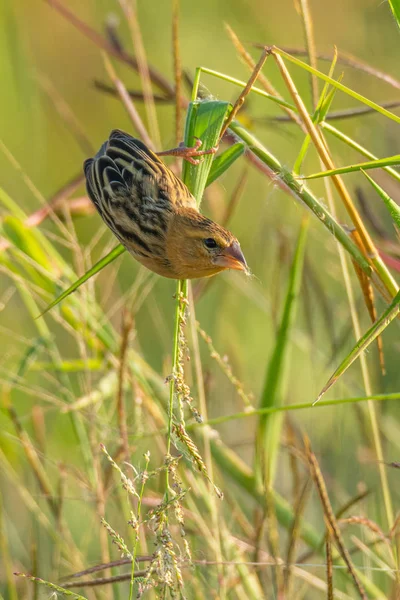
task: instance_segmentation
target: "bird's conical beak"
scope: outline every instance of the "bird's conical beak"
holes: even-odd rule
[[[223,268],[239,270],[243,271],[248,272],[247,264],[238,242],[234,241],[231,245],[225,248],[214,260],[214,264]]]

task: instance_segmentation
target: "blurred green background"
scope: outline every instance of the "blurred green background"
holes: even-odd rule
[[[99,50],[46,2],[35,0],[1,0],[0,21],[0,139],[46,200],[81,171],[83,160],[98,149],[113,127],[135,133],[120,101],[94,88],[94,79],[108,82]],[[245,168],[248,172],[246,187],[230,223],[255,277],[248,279],[234,272],[217,276],[196,305],[196,316],[222,356],[227,355],[234,372],[257,403],[276,335],[294,244],[305,209],[242,159],[204,196],[203,211],[218,221]],[[286,403],[312,402],[327,378],[355,342],[335,242],[312,216],[299,309],[291,336],[293,344],[288,372]],[[205,0],[198,2],[180,1],[180,49],[183,68],[193,77],[195,67],[202,65],[246,80],[249,74],[236,53],[223,25],[228,22],[256,59],[259,51],[247,44],[253,42],[289,47],[304,47],[302,21],[292,0]],[[359,424],[360,414],[351,406],[300,411],[293,416],[296,425],[309,434],[330,486],[333,503],[341,504],[365,485],[376,491],[368,499],[372,517],[382,516],[377,463],[364,446]],[[332,53],[333,46],[395,76],[398,72],[399,32],[387,6],[377,0],[319,0],[310,3],[317,51]],[[164,376],[169,374],[174,305],[174,282],[157,278],[153,286],[135,297],[133,308],[136,333],[133,345],[156,371]],[[53,378],[33,372],[27,376],[26,387],[15,385],[13,403],[28,431],[32,431],[31,412],[34,405],[44,405],[47,453],[54,462],[79,461],[69,420],[36,394],[37,389],[58,395]],[[35,327],[4,269],[0,275],[0,329],[2,353],[1,379],[6,383],[17,368],[28,344],[37,334]],[[170,1],[137,1],[137,10],[148,62],[173,81]],[[253,96],[244,107],[256,136],[290,169],[300,149],[303,136],[293,125],[269,122],[267,118],[280,113],[274,104]],[[122,295],[135,286],[140,267],[126,254],[99,276],[96,282],[97,300],[104,310],[112,312],[111,321],[120,330]],[[12,560],[27,571],[29,548],[36,531],[16,491],[0,473],[5,515],[12,516],[9,532]],[[398,153],[398,134],[393,124],[378,114],[340,122],[340,128],[380,157]],[[82,250],[89,248],[101,229],[104,234],[91,252],[79,256],[60,243],[58,249],[80,274],[115,244],[96,213],[74,219],[76,235]],[[202,343],[201,349],[206,377],[209,417],[241,411],[241,399]],[[396,392],[400,387],[398,324],[394,323],[384,335],[387,376],[382,378],[375,348],[367,354],[374,393]],[[106,0],[64,1],[70,10],[101,33],[110,14],[119,18],[119,32],[127,52],[132,52],[131,38],[117,1]],[[28,214],[39,208],[39,201],[4,152],[0,152],[0,185]],[[370,75],[339,65],[335,73],[344,72],[344,83],[378,103],[399,98],[399,91]],[[255,420],[249,419],[218,426],[222,439],[248,462],[252,462]],[[386,460],[398,460],[400,431],[394,403],[379,407]],[[393,228],[381,202],[359,174],[345,176],[350,190],[363,186],[374,219],[394,242]],[[0,414],[0,446],[5,450],[18,473],[30,478],[8,417]],[[331,392],[331,398],[364,395],[358,362]],[[64,359],[78,358],[83,353],[75,339],[52,320],[50,328]],[[174,145],[174,106],[164,105],[157,108],[163,150]],[[222,100],[235,101],[240,89],[205,75],[201,80],[212,95]],[[90,144],[85,150],[63,118],[53,98],[64,99]],[[65,503],[71,530],[77,536],[84,520],[85,504],[82,499]],[[330,143],[338,166],[360,161],[361,157],[334,139]],[[98,373],[71,376],[77,399],[96,384]],[[263,69],[281,94],[289,101],[289,95],[271,58]],[[310,82],[302,71],[289,67],[304,99],[310,108]],[[277,487],[284,495],[290,488],[287,455],[282,455]],[[132,70],[114,63],[127,88],[140,89],[140,79]],[[353,276],[363,331],[369,326],[369,318]],[[397,201],[400,197],[396,184],[380,173],[377,179]],[[332,110],[356,106],[353,100],[337,92]],[[321,169],[313,149],[303,167],[307,174]],[[389,473],[395,508],[399,501],[396,470]],[[314,181],[311,187],[318,197],[324,198],[324,184]],[[55,226],[49,221],[39,227],[51,237],[56,233]],[[308,515],[310,522],[319,523],[322,515],[313,507]],[[99,425],[105,439],[113,439],[105,421]],[[89,560],[97,561],[94,537]],[[143,104],[137,103],[138,110],[145,120]],[[83,185],[73,196],[85,195]],[[54,90],[51,98],[44,88],[51,86]],[[327,63],[318,62],[321,69],[327,71]],[[349,221],[339,209],[342,222]],[[378,313],[384,304],[378,299]],[[40,552],[50,552],[48,544]]]

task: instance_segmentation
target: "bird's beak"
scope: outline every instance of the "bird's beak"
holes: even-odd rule
[[[247,264],[238,242],[234,241],[231,245],[225,248],[213,261],[216,265],[224,268],[231,269],[239,270],[247,272],[248,270]]]

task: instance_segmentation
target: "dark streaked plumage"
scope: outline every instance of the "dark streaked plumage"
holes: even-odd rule
[[[106,224],[119,240],[138,261],[151,270],[166,277],[181,279],[209,276],[228,268],[247,270],[246,263],[237,240],[229,231],[200,214],[197,209],[195,200],[184,183],[142,142],[119,130],[114,130],[94,158],[85,161],[84,166],[88,194]]]

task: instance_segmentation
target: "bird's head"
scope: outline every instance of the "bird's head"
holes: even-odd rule
[[[210,276],[227,269],[233,269],[248,272],[247,264],[238,241],[231,232],[202,215],[192,208],[184,208],[175,212],[167,234],[167,257],[178,278],[187,279],[205,277]]]

